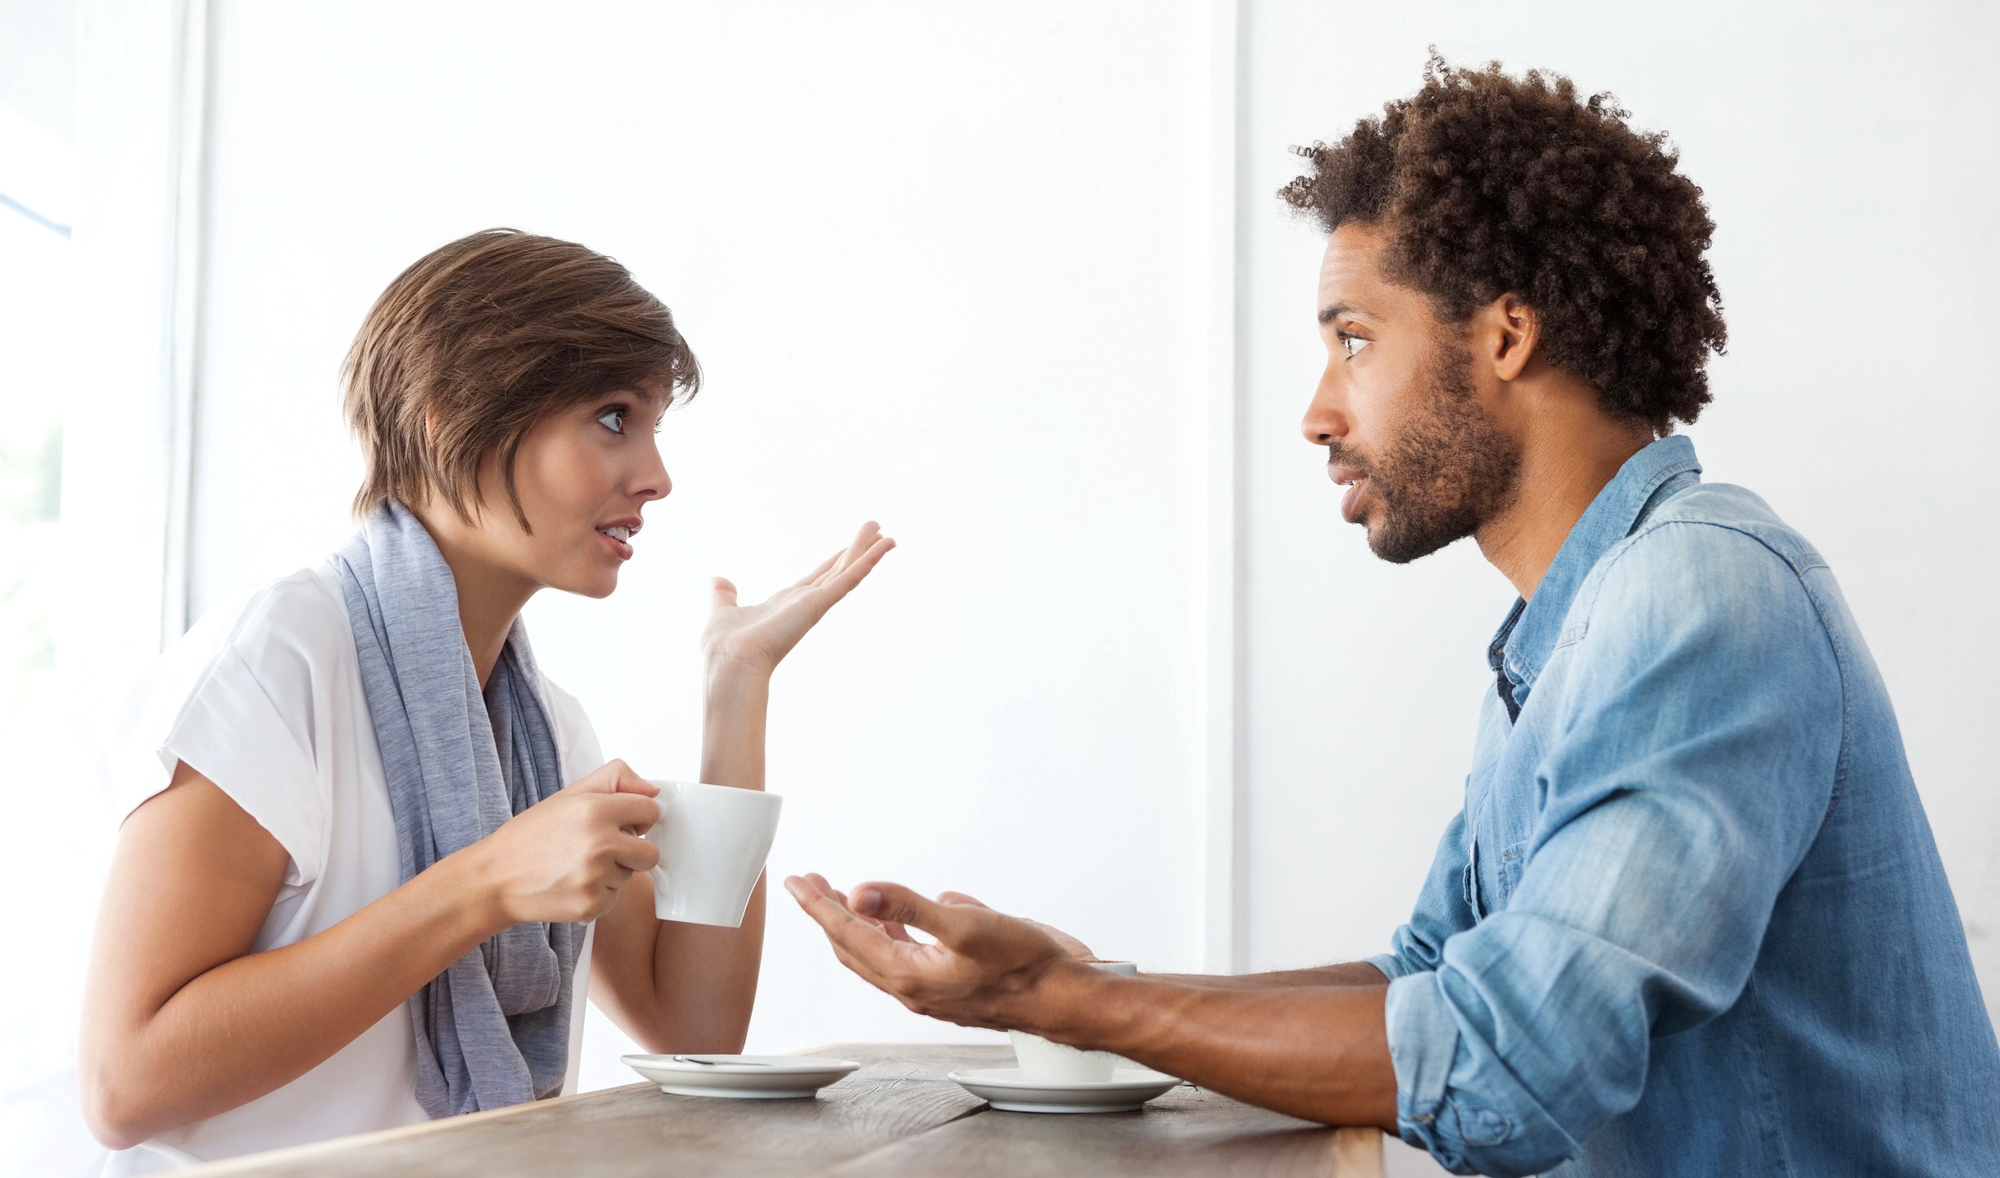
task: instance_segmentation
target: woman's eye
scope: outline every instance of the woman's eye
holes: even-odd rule
[[[1348,333],[1339,333],[1338,340],[1348,357],[1352,358],[1367,346],[1370,341]]]
[[[597,418],[597,422],[614,433],[623,434],[625,413],[622,409],[613,409],[606,412]]]

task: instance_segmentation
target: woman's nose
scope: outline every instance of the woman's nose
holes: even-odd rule
[[[657,443],[649,448],[649,463],[635,483],[631,494],[643,502],[666,497],[672,491],[672,482],[659,453]]]

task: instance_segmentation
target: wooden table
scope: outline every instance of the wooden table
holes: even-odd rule
[[[1332,1130],[1191,1087],[1177,1088],[1133,1113],[1060,1115],[997,1112],[944,1077],[955,1069],[1013,1065],[1006,1046],[845,1045],[809,1052],[863,1062],[862,1069],[810,1100],[754,1101],[672,1096],[644,1083],[210,1164],[188,1173],[208,1178],[342,1178],[365,1175],[495,1176],[549,1174],[604,1178],[651,1175],[798,1176],[1036,1176],[1311,1175],[1315,1178],[1378,1178],[1383,1172],[1382,1134],[1372,1129]]]

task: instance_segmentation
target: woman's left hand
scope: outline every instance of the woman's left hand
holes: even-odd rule
[[[712,613],[701,642],[710,667],[740,669],[769,675],[779,662],[834,604],[851,591],[895,544],[872,520],[862,526],[851,545],[829,558],[801,580],[755,605],[738,605],[736,587],[724,577],[714,579]]]

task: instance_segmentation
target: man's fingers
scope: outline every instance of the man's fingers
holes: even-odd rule
[[[976,898],[966,894],[954,891],[947,891],[939,894],[937,898],[938,902],[951,905],[975,907],[990,910],[989,906]]]
[[[821,880],[817,885],[795,875],[783,881],[787,890],[826,933],[836,953],[849,967],[879,986],[879,979],[895,952],[888,935],[876,921],[856,914],[835,899],[835,892]],[[868,964],[864,971],[856,961]]]
[[[906,927],[899,923],[878,921],[871,917],[862,916],[861,919],[880,928],[892,939],[915,944],[915,940],[909,934]],[[828,888],[829,893],[852,912],[852,907],[846,894],[835,888]],[[817,876],[808,875],[808,880],[818,878]]]
[[[856,887],[853,894],[853,909],[858,913],[884,923],[896,923],[921,929],[947,943],[953,942],[964,928],[965,914],[929,900],[908,888],[895,883],[866,883]]]
[[[738,605],[737,588],[727,578],[715,577],[712,581],[712,608],[734,608]]]
[[[792,876],[785,879],[784,886],[805,911],[831,936],[844,931],[851,925],[872,926],[850,910],[821,878]]]

